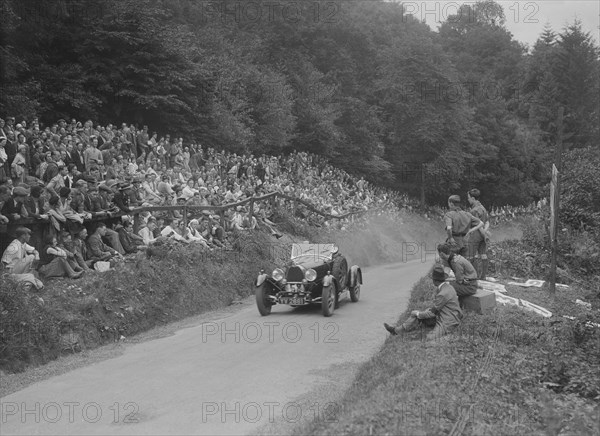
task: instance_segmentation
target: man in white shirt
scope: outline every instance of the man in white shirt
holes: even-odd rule
[[[2,258],[2,262],[9,272],[13,274],[25,274],[32,273],[34,270],[33,265],[34,261],[39,260],[39,254],[37,250],[28,244],[31,234],[31,229],[24,227],[18,227],[15,232],[16,238],[8,246],[4,252]]]

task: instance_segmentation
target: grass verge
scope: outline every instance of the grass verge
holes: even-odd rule
[[[424,332],[414,332],[404,337],[390,336],[381,351],[362,367],[353,385],[339,402],[338,410],[327,419],[296,430],[294,434],[419,435],[456,434],[488,435],[556,435],[561,434],[600,435],[600,329],[585,327],[585,321],[591,318],[600,323],[598,306],[581,315],[582,308],[574,304],[575,299],[589,296],[589,291],[573,288],[561,292],[550,304],[545,291],[508,287],[508,295],[520,297],[553,310],[556,314],[579,315],[575,322],[554,316],[548,319],[511,307],[498,306],[492,315],[483,316],[467,313],[459,332],[432,342],[424,342]],[[434,289],[429,276],[415,284],[407,311],[400,317],[400,321],[406,319],[411,310],[426,308],[433,301]],[[382,335],[387,333],[381,326]]]

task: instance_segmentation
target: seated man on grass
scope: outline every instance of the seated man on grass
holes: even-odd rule
[[[2,256],[2,264],[10,274],[25,274],[32,273],[35,268],[34,262],[39,260],[39,253],[33,246],[28,245],[31,235],[31,229],[24,227],[18,227],[15,232],[16,237],[8,246],[5,250]]]
[[[100,261],[109,261],[115,259],[122,259],[123,255],[111,247],[107,246],[101,239],[107,234],[107,228],[105,223],[101,222],[97,226],[96,231],[88,238],[87,245],[88,259],[95,262]]]
[[[445,244],[441,244],[437,247],[440,258],[444,267],[449,267],[455,275],[455,280],[451,284],[454,288],[458,297],[462,308],[462,300],[469,296],[474,295],[477,291],[478,277],[477,272],[471,263],[465,258],[462,255],[454,253],[451,245],[447,243]]]
[[[409,319],[399,327],[394,327],[384,322],[384,326],[388,332],[394,335],[412,331],[420,327],[434,327],[432,331],[427,334],[426,340],[435,340],[453,331],[460,324],[463,314],[458,302],[458,297],[453,287],[449,284],[445,282],[445,274],[442,265],[436,265],[433,270],[432,275],[433,284],[438,288],[432,307],[422,311],[415,310],[411,312]]]

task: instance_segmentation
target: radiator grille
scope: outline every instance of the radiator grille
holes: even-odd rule
[[[300,267],[296,266],[293,266],[288,269],[287,276],[287,278],[286,278],[288,282],[300,282],[304,279],[304,275],[303,271]]]

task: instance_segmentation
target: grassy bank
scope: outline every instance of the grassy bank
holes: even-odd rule
[[[340,402],[337,415],[328,422],[313,422],[310,427],[297,429],[296,434],[416,435],[439,434],[505,435],[556,434],[600,435],[600,329],[586,327],[585,322],[590,319],[600,322],[600,305],[594,301],[593,310],[584,310],[573,301],[590,297],[590,291],[578,288],[560,291],[555,301],[549,301],[546,290],[524,289],[508,286],[508,295],[523,298],[550,309],[557,315],[572,315],[578,318],[574,322],[558,316],[547,319],[514,307],[498,307],[492,315],[484,316],[468,313],[459,332],[433,342],[424,342],[424,332],[414,332],[404,337],[390,336],[381,351],[362,367],[355,382]],[[433,300],[434,288],[428,276],[415,285],[407,312],[398,321],[403,321],[411,310],[427,307]],[[387,335],[382,325],[381,334]]]

